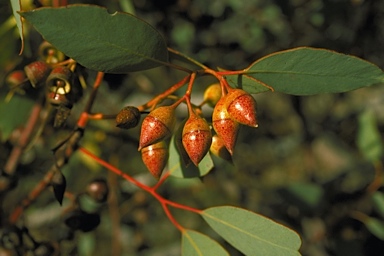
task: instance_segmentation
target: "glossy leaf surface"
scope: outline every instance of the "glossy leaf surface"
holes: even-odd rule
[[[323,93],[335,93],[344,92],[379,83],[384,81],[383,71],[378,67],[371,63],[356,57],[343,54],[328,50],[305,47],[300,47],[271,54],[264,57],[251,64],[246,70],[248,75],[274,88],[275,91],[295,95],[311,95]],[[253,86],[257,87],[257,83]]]
[[[207,236],[201,233],[191,230],[185,230],[182,234],[182,255],[189,256],[201,256],[218,255],[222,256],[229,255],[227,251],[218,243],[214,240]]]
[[[298,249],[300,248],[301,242],[300,238],[298,234],[284,226],[273,221],[265,217],[244,209],[230,206],[222,206],[205,209],[201,214],[204,219],[216,232],[232,245],[246,255],[251,255],[276,256],[280,255],[284,256],[291,255],[300,255]]]
[[[71,6],[56,8],[41,8],[26,12],[20,14],[37,29],[37,31],[48,41],[61,51],[87,68],[108,73],[123,73],[153,68],[162,65],[162,62],[167,62],[168,56],[167,48],[164,40],[160,34],[150,25],[134,16],[126,13],[116,12],[112,14],[108,13],[107,9],[98,6],[90,5],[69,5]]]

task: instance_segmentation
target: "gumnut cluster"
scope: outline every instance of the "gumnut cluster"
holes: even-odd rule
[[[75,66],[65,66],[57,64],[65,59],[67,57],[61,52],[57,50],[47,42],[43,42],[39,48],[39,59],[28,64],[21,70],[15,70],[7,76],[6,81],[11,87],[11,92],[24,92],[24,90],[31,88],[38,92],[44,92],[46,96],[47,101],[56,108],[57,112],[55,117],[54,126],[56,127],[61,126],[68,116],[73,104],[79,100],[82,95],[82,89],[75,79],[76,75],[74,71]]]
[[[204,94],[204,103],[214,107],[212,118],[212,125],[216,134],[212,135],[211,126],[206,119],[201,116],[201,109],[188,103],[189,116],[179,127],[175,133],[174,130],[176,121],[175,114],[176,104],[169,106],[161,106],[153,109],[143,120],[141,126],[141,130],[138,149],[141,153],[142,159],[147,168],[156,179],[159,179],[168,161],[169,153],[168,140],[174,132],[175,136],[175,144],[185,165],[192,163],[197,167],[209,151],[214,154],[226,160],[231,161],[240,125],[245,125],[253,127],[257,127],[256,108],[256,101],[250,94],[241,89],[226,88],[223,95],[223,87],[219,84],[213,84],[207,88]],[[127,129],[135,127],[140,122],[140,111],[135,107],[129,106],[122,109],[116,117],[116,121],[117,127]]]
[[[256,106],[256,100],[248,93],[241,89],[230,89],[227,94],[220,98],[213,111],[212,120],[213,128],[225,147],[232,156],[237,138],[238,132],[240,125],[245,125],[253,127],[257,127]],[[218,152],[216,148],[214,152]]]

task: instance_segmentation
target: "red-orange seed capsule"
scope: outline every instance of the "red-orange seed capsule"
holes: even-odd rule
[[[142,159],[144,163],[152,175],[157,179],[159,179],[166,164],[168,160],[169,155],[169,151],[167,145],[164,140],[159,142],[143,148],[141,151],[142,157]]]
[[[256,102],[254,98],[250,94],[243,90],[239,89],[234,89],[230,90],[226,96],[228,104],[228,108],[227,110],[230,116],[235,120],[241,124],[253,127],[258,127],[256,113]]]
[[[204,119],[194,114],[190,116],[190,117],[185,124],[183,129],[182,142],[185,149],[189,157],[196,166],[199,164],[199,163],[207,153],[211,144],[212,140],[212,135],[208,124],[205,119]]]
[[[221,98],[215,107],[212,115],[212,119],[213,127],[217,134],[222,140],[225,146],[231,155],[233,154],[233,150],[235,146],[236,141],[239,128],[239,123],[233,119],[232,119],[227,110],[228,106],[227,98],[226,96]]]
[[[31,63],[24,67],[24,70],[26,75],[30,81],[32,86],[35,88],[40,86],[43,85],[51,70],[51,67],[46,63],[42,61],[36,61]]]
[[[174,107],[168,106],[163,106],[155,109],[148,114],[144,119],[142,123],[141,130],[139,146],[139,150],[162,140],[170,136],[174,128],[176,119],[175,116],[175,111]]]

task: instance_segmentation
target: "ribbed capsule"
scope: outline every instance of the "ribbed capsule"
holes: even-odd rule
[[[155,109],[148,114],[144,119],[142,123],[141,130],[139,146],[139,152],[143,148],[153,144],[162,140],[170,136],[174,128],[176,119],[175,116],[175,111],[174,107],[168,106],[162,106]]]
[[[25,66],[24,69],[26,75],[30,82],[32,86],[32,87],[37,88],[43,85],[45,82],[51,70],[51,67],[46,63],[42,61],[35,61]]]
[[[72,93],[72,87],[74,83],[74,75],[72,71],[68,67],[62,66],[56,66],[50,73],[46,80],[47,90],[47,97],[49,102],[54,106],[59,106],[63,105],[71,108],[73,104],[71,97]]]
[[[38,51],[40,58],[44,60],[46,62],[51,64],[55,64],[64,60],[65,58],[65,54],[60,51],[59,51],[48,42],[46,41],[44,41],[44,42],[40,44]]]
[[[235,120],[241,124],[253,127],[258,127],[256,113],[256,102],[254,98],[250,94],[245,91],[241,89],[234,89],[230,90],[226,96],[228,106],[227,110],[231,118]]]
[[[205,119],[193,114],[189,118],[185,124],[183,129],[182,140],[183,145],[189,157],[196,166],[197,166],[209,150],[212,140],[212,136],[210,128],[208,124]]]
[[[239,127],[239,123],[233,119],[232,119],[227,110],[228,106],[227,96],[223,96],[217,103],[214,109],[212,116],[212,121],[213,127],[218,136],[221,138],[225,146],[232,156],[233,152],[237,138]]]
[[[142,159],[147,168],[153,176],[157,179],[159,179],[165,166],[167,163],[169,155],[169,150],[165,141],[161,141],[143,148],[141,151]]]

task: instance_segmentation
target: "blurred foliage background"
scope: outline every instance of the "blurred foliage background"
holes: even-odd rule
[[[381,135],[384,130],[384,86],[379,85],[341,94],[330,94],[301,97],[272,93],[255,94],[258,104],[259,129],[241,128],[232,165],[215,158],[216,168],[203,179],[180,180],[172,178],[161,187],[161,193],[170,199],[202,209],[211,206],[227,204],[236,205],[267,216],[292,228],[302,236],[302,255],[380,255],[384,250],[384,197]],[[354,55],[384,67],[384,1],[374,0],[135,0],[95,1],[89,0],[80,2],[105,6],[112,12],[116,10],[131,12],[150,23],[163,34],[168,45],[209,66],[235,70],[243,69],[259,58],[274,52],[299,46],[319,47]],[[78,154],[70,162],[63,170],[68,182],[67,191],[79,194],[94,177],[105,177],[110,185],[111,198],[101,211],[101,224],[95,231],[88,233],[76,233],[73,238],[62,242],[64,255],[109,255],[114,249],[125,255],[180,255],[180,234],[168,221],[157,201]],[[177,81],[183,74],[165,67],[123,75],[107,75],[94,111],[116,113],[125,105],[139,105]],[[110,120],[91,123],[81,144],[96,152],[103,158],[139,179],[154,182],[145,169],[137,149],[139,129],[119,131]],[[24,156],[18,170],[18,186],[6,195],[0,217],[5,218],[13,208],[41,179],[52,158],[50,149],[72,130],[84,103],[84,99],[75,106],[64,129],[55,129],[47,124],[42,136]],[[23,56],[18,56],[20,45],[17,29],[10,25],[11,7],[7,0],[0,3],[0,93],[3,99],[9,90],[4,81],[5,76],[14,69],[22,67],[36,58],[36,48],[42,40],[36,32],[29,30],[26,39],[26,49]],[[60,220],[61,209],[48,190],[26,211],[23,221],[37,240],[60,240],[66,236],[64,224]],[[226,244],[195,215],[184,211],[173,211],[183,225],[209,234],[226,246],[232,255],[240,255],[237,251]],[[1,129],[16,115],[28,115],[28,108],[23,105],[34,100],[32,95],[18,96],[23,103],[5,107],[9,115],[0,116]],[[5,162],[10,148],[9,135],[2,130],[2,144],[0,152],[0,167]],[[198,103],[206,87],[213,79],[198,79],[193,98]],[[24,1],[23,8],[31,8],[40,1]],[[87,75],[90,84],[96,73],[89,71]],[[186,112],[180,111],[180,121]],[[206,108],[207,118],[212,109]]]

